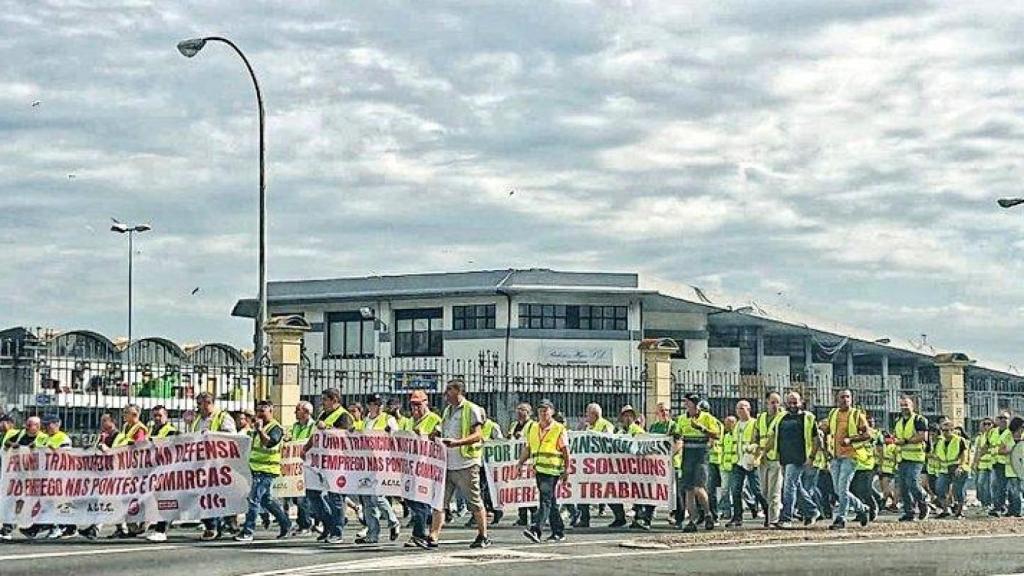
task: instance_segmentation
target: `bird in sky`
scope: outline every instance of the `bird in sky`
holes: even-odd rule
[[[69,180],[77,178],[76,177],[76,175],[72,173],[69,173],[67,176]]]
[[[32,102],[31,105],[34,108],[39,107],[42,101],[36,100]]]
[[[508,195],[509,197],[514,196],[514,195],[516,191],[515,189],[510,189],[508,193]]]
[[[191,295],[195,295],[200,291],[200,287],[196,287],[191,291]]]

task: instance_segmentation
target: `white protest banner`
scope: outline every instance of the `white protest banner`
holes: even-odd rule
[[[286,498],[303,497],[305,493],[305,486],[303,470],[303,460],[300,452],[306,444],[305,440],[287,442],[282,446],[281,475],[272,481],[272,497],[277,498]]]
[[[673,441],[671,437],[662,435],[647,435],[635,437],[573,431],[568,434],[570,455],[568,482],[559,483],[557,498],[560,504],[638,504],[670,507],[673,501],[674,487],[672,460]],[[511,509],[537,506],[539,501],[532,466],[523,474],[516,476],[516,467],[525,440],[485,442],[484,459],[491,499],[496,509]]]
[[[337,430],[324,430],[313,436],[313,445],[306,456],[304,471],[306,488],[314,490],[327,491],[351,495],[376,495],[400,497],[428,504],[439,510],[443,504],[446,464],[446,450],[439,442],[407,432],[386,433],[382,432],[349,433]]]
[[[111,450],[106,453],[93,449],[65,449],[57,450],[20,448],[4,452],[0,464],[0,522],[24,526],[35,524],[74,524],[79,525],[190,520],[245,513],[251,482],[248,460],[250,440],[247,436],[215,433],[183,435]]]

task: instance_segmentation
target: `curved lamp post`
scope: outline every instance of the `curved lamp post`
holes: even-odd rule
[[[266,213],[265,160],[265,145],[264,134],[265,130],[264,109],[261,90],[252,66],[242,51],[231,40],[221,37],[212,36],[208,37],[183,40],[177,44],[177,48],[184,57],[192,58],[209,42],[221,42],[232,48],[242,60],[248,71],[254,87],[258,106],[259,136],[259,288],[258,292],[259,308],[257,313],[254,340],[254,362],[258,367],[264,351],[264,335],[263,330],[267,320],[268,308],[267,304],[266,251],[267,222]]]

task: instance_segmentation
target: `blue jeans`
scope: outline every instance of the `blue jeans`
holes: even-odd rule
[[[390,504],[386,498],[382,496],[368,495],[360,495],[359,498],[363,511],[363,519],[366,524],[368,531],[365,539],[371,542],[376,542],[379,538],[381,528],[380,523],[381,518],[387,520],[389,528],[398,524],[398,520]]]
[[[734,466],[729,476],[729,490],[731,494],[732,506],[732,521],[737,522],[741,521],[743,512],[744,498],[744,484],[748,486],[756,501],[767,515],[768,504],[761,493],[759,477],[756,469],[750,471],[738,465]]]
[[[313,514],[321,522],[326,533],[334,536],[341,537],[344,524],[344,496],[335,493],[312,490],[306,490],[306,496]]]
[[[1005,464],[997,463],[993,465],[991,476],[991,489],[990,494],[992,509],[999,512],[1005,512],[1006,508],[1007,490],[1007,479],[1005,473]]]
[[[532,528],[539,534],[546,520],[549,524],[552,535],[564,536],[564,525],[560,514],[557,499],[557,487],[560,477],[548,474],[537,473],[535,477],[539,495],[539,504],[538,511],[534,516]]]
[[[992,500],[991,494],[992,470],[978,470],[975,481],[977,496],[980,502],[985,509],[991,506]]]
[[[792,522],[794,507],[799,507],[799,511],[804,518],[810,518],[816,511],[816,507],[807,489],[809,485],[803,483],[804,474],[807,469],[803,464],[785,464],[783,468],[783,480],[782,509],[780,515],[780,522]]]
[[[277,521],[282,533],[287,533],[291,528],[291,522],[276,499],[272,498],[271,491],[271,484],[276,476],[263,472],[253,471],[251,488],[248,500],[248,509],[242,529],[243,533],[253,534],[256,519],[262,509],[270,513]]]
[[[410,512],[412,520],[412,537],[427,540],[432,520],[432,510],[429,504],[409,500],[405,500],[405,506]]]
[[[944,473],[937,476],[936,487],[936,493],[939,497],[944,508],[948,508],[951,504],[946,497],[951,487],[953,491],[953,501],[962,508],[965,501],[966,491],[965,489],[968,476],[965,472],[958,475],[952,475],[948,473]]]
[[[920,476],[924,463],[918,462],[903,461],[899,463],[896,474],[898,484],[901,495],[904,516],[912,516],[917,514],[916,507],[922,503],[927,503],[926,495],[920,485]]]
[[[1021,482],[1019,478],[1012,477],[1008,477],[1005,484],[1006,488],[1006,496],[1007,506],[1006,513],[1010,516],[1020,516],[1022,512],[1022,505]]]
[[[300,530],[308,530],[312,528],[313,523],[311,507],[308,499],[303,497],[297,498],[289,498],[290,502],[295,504],[297,508],[297,524]]]
[[[852,507],[857,514],[866,510],[866,505],[850,492],[850,488],[856,469],[856,462],[851,458],[836,458],[831,461],[830,468],[834,488],[838,501],[838,507],[834,516],[836,521],[845,521],[847,510]]]

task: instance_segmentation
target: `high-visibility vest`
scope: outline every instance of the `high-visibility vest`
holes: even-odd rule
[[[646,432],[642,427],[634,422],[629,425],[626,429],[620,429],[617,431],[621,434],[625,434],[631,436],[636,436],[645,434]]]
[[[975,438],[973,442],[973,447],[974,453],[978,455],[978,470],[991,470],[994,462],[994,456],[990,453],[988,445],[989,434],[979,433]]]
[[[376,431],[383,431],[387,430],[391,418],[388,414],[381,412],[374,418],[370,427],[369,430]],[[365,426],[365,420],[364,423],[364,430],[366,429]]]
[[[681,437],[685,442],[692,443],[699,443],[709,441],[708,431],[719,435],[721,428],[721,424],[714,416],[707,412],[700,411],[696,417],[691,417],[685,412],[676,419],[675,429],[675,433]],[[693,423],[700,425],[704,430],[698,429]]]
[[[1009,462],[1009,455],[1000,453],[1002,448],[1006,442],[1007,438],[1012,438],[1012,433],[1009,429],[1001,430],[997,428],[993,428],[990,438],[991,446],[990,452],[993,456],[993,463],[1008,466]]]
[[[816,431],[816,419],[813,413],[802,411],[804,422],[804,432],[805,454],[809,457],[813,448],[813,442]],[[777,433],[778,423],[775,423],[775,429],[773,435],[772,451],[778,456],[778,435]],[[781,417],[778,421],[781,422]]]
[[[741,447],[744,453],[747,449],[746,447],[753,444],[753,438],[756,425],[756,420],[748,420],[743,429],[741,438],[740,433],[740,422],[737,423],[729,434],[733,439],[735,446],[734,450],[737,452],[737,463],[740,456],[742,456]]]
[[[289,435],[292,441],[304,440],[308,439],[312,434],[315,424],[311,418],[304,426],[298,422],[292,424]]]
[[[55,448],[67,447],[71,445],[70,439],[64,431],[60,430],[57,433],[50,435],[40,432],[35,439],[35,446],[38,447]]]
[[[397,426],[398,426],[398,430],[404,430],[408,423],[412,422],[412,418],[404,416],[399,416],[395,418]]]
[[[769,461],[778,461],[778,455],[775,445],[769,446],[770,437],[775,435],[778,424],[785,413],[780,409],[770,420],[767,411],[761,412],[757,417],[755,423],[757,428],[759,439],[758,443],[765,452],[765,458]]]
[[[825,448],[819,448],[815,455],[812,465],[815,468],[821,471],[828,469],[829,463],[831,440],[829,436],[825,435],[821,440],[822,445]]]
[[[321,413],[319,420],[323,423],[326,428],[333,428],[338,419],[347,414],[351,419],[351,414],[341,405],[329,414]]]
[[[720,468],[722,472],[730,472],[738,461],[737,445],[735,436],[731,432],[723,435],[720,441],[715,445],[721,450],[721,459]]]
[[[938,442],[933,440],[930,445],[926,455],[926,474],[931,475],[937,475],[943,470],[941,459],[937,452]]]
[[[1001,449],[1006,448],[1011,450],[1016,444],[1016,440],[1013,438],[1013,434],[1007,429],[1005,432],[1000,434],[1001,442]],[[1004,472],[1006,478],[1019,478],[1012,465],[1008,463],[1009,454],[1005,454],[1001,456],[1007,457],[1007,464],[1005,465]]]
[[[918,433],[915,429],[915,423],[919,417],[916,413],[912,413],[910,417],[906,418],[902,416],[896,421],[894,428],[896,438],[908,440]],[[911,462],[925,462],[926,456],[923,443],[915,444],[903,444],[899,449],[901,459]]]
[[[0,448],[7,444],[9,440],[21,434],[22,430],[14,428],[12,428],[5,433],[1,441],[0,439]]]
[[[846,437],[851,438],[857,436],[859,432],[858,428],[858,424],[861,414],[860,410],[854,407],[849,407],[847,418],[847,426]],[[838,424],[838,415],[840,411],[838,408],[833,408],[829,413],[828,417],[830,436],[832,440],[829,444],[829,449],[832,456],[836,456],[836,448],[834,445]],[[850,444],[855,449],[854,459],[858,461],[863,459],[866,464],[866,457],[860,453],[863,443]],[[865,469],[863,468],[857,467],[857,469]]]
[[[542,431],[540,425],[530,426],[526,433],[526,438],[531,457],[534,459],[534,468],[537,473],[555,476],[561,475],[565,470],[565,463],[563,455],[558,448],[558,441],[565,432],[565,428],[562,424],[552,421],[546,431]]]
[[[898,463],[899,447],[892,443],[888,443],[883,446],[882,453],[881,472],[887,474],[894,474]]]
[[[939,474],[947,474],[950,468],[959,465],[965,442],[962,438],[954,434],[948,441],[943,435],[936,443],[935,453],[940,467]],[[967,467],[961,466],[962,470]]]
[[[364,431],[366,422],[362,419],[353,422],[353,431]]]
[[[859,471],[868,470],[874,470],[876,463],[876,456],[873,443],[869,441],[855,443],[855,453],[854,457],[855,463],[855,470]]]
[[[208,430],[210,432],[217,432],[221,430],[223,421],[226,416],[226,412],[225,412],[216,408],[210,419],[210,424]],[[193,421],[191,427],[190,432],[199,432],[199,424],[202,418],[197,416]]]
[[[486,419],[482,427],[482,436],[484,441],[491,440],[494,433],[494,430],[498,427],[497,423],[490,419]]]
[[[270,448],[264,447],[262,439],[259,433],[252,429],[249,434],[252,439],[249,457],[249,461],[250,469],[254,472],[259,472],[279,476],[281,472],[281,442]],[[282,427],[277,421],[273,419],[263,428],[268,435],[273,429]]]
[[[460,409],[460,429],[461,439],[471,435],[472,421],[472,415],[473,411],[479,409],[476,405],[464,399]],[[482,453],[481,441],[470,445],[466,445],[459,447],[460,454],[467,459],[476,459],[480,457]],[[451,412],[451,405],[445,407],[443,415],[443,420],[447,420]]]
[[[527,431],[530,426],[535,424],[536,420],[528,419],[523,425],[519,431],[519,438],[524,438]],[[515,431],[517,426],[520,423],[516,420],[509,425],[506,437],[510,439],[516,438]]]
[[[146,426],[140,422],[135,423],[137,424],[130,426],[126,424],[122,427],[121,431],[116,435],[112,445],[115,448],[125,446],[134,443],[134,438],[136,434],[140,429],[148,433]]]
[[[614,433],[614,426],[611,422],[607,420],[602,417],[597,419],[593,425],[588,425],[586,430],[595,432],[608,433]]]
[[[429,411],[417,422],[412,418],[408,418],[404,424],[399,427],[402,430],[414,432],[420,435],[427,436],[431,434],[441,423],[441,418],[435,412]]]
[[[151,438],[164,438],[172,436],[178,432],[177,428],[170,422],[166,422],[164,425],[158,429],[154,435],[151,429]]]

